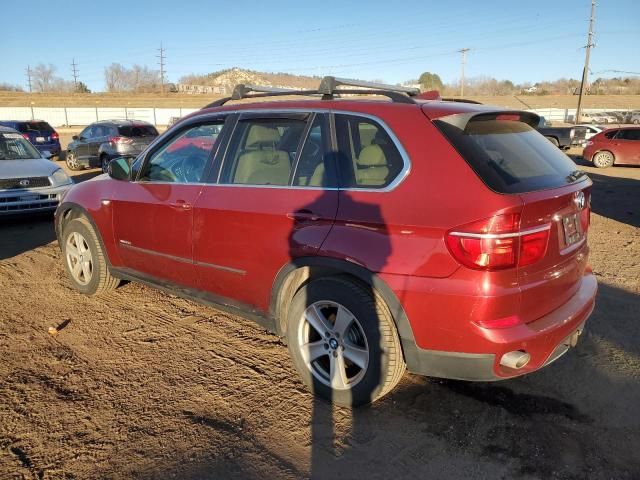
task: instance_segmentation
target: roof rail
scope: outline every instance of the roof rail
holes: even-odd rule
[[[248,93],[252,92],[267,93],[277,93],[292,92],[296,92],[296,90],[292,89],[274,87],[253,85],[238,84],[234,88],[231,98],[234,100],[238,100],[244,98],[246,98]]]
[[[328,76],[324,76],[318,89],[319,92],[325,95],[330,95],[340,91],[336,89],[339,86],[360,87],[372,90],[381,90],[387,92],[403,93],[412,96],[418,95],[421,91],[416,88],[398,86],[386,84],[371,82]]]
[[[483,104],[480,102],[468,99],[460,98],[446,97],[441,99],[442,101],[453,102],[463,103],[478,104]]]
[[[236,85],[231,96],[217,100],[203,107],[208,108],[221,106],[232,100],[238,100],[249,98],[296,95],[307,96],[322,95],[322,100],[331,100],[336,95],[344,94],[355,95],[381,95],[386,96],[394,102],[415,104],[413,97],[420,93],[419,89],[385,84],[325,76],[322,80],[317,90],[301,90],[240,84]],[[338,89],[339,86],[352,87],[359,87],[355,88]]]

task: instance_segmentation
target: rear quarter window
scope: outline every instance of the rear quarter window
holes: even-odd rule
[[[471,120],[463,130],[458,127],[443,120],[438,120],[434,122],[440,130],[488,187],[499,193],[514,194],[559,187],[578,180],[585,174],[576,170],[576,165],[562,152],[526,123],[518,121],[481,119],[476,121]]]

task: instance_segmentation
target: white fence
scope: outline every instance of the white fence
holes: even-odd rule
[[[55,127],[64,125],[73,126],[71,125],[83,126],[99,120],[115,119],[122,120],[140,120],[149,122],[156,125],[167,125],[171,117],[181,117],[197,110],[192,108],[140,108],[118,107],[37,107],[0,107],[0,120],[28,120],[37,119],[46,121]]]
[[[53,126],[83,126],[99,120],[116,119],[142,120],[157,125],[167,125],[171,117],[181,117],[197,110],[190,108],[152,108],[104,107],[62,107],[52,108],[51,107],[0,107],[0,120],[29,120],[36,119],[45,120]],[[548,108],[528,110],[543,116],[550,122],[572,122],[577,109]],[[591,113],[616,110],[617,109],[584,109],[583,113]]]

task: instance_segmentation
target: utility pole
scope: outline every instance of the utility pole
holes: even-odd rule
[[[466,53],[471,49],[467,48],[462,49],[457,52],[461,53],[461,75],[460,96],[463,97],[464,95],[464,85],[465,73]]]
[[[593,46],[593,26],[595,19],[596,0],[592,0],[591,5],[591,13],[589,25],[588,40],[586,47],[586,51],[585,62],[579,94],[578,104],[575,118],[574,119],[574,124],[580,123],[584,90],[588,83],[589,64],[590,56],[590,51]]]
[[[30,65],[28,65],[26,70],[26,74],[28,81],[28,85],[29,93],[32,93],[32,81]]]
[[[161,90],[161,94],[164,94],[164,86],[165,64],[165,53],[164,55],[165,49],[163,48],[162,41],[158,50],[159,50],[159,55],[156,56],[159,58],[160,72]]]
[[[78,89],[78,73],[77,65],[75,62],[75,58],[73,58],[71,66],[72,66],[72,72],[74,80],[74,89],[77,93]]]

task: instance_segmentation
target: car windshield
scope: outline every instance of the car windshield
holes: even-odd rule
[[[41,157],[40,153],[32,146],[30,142],[25,139],[19,133],[4,132],[0,132],[0,160],[21,160],[42,158]]]

